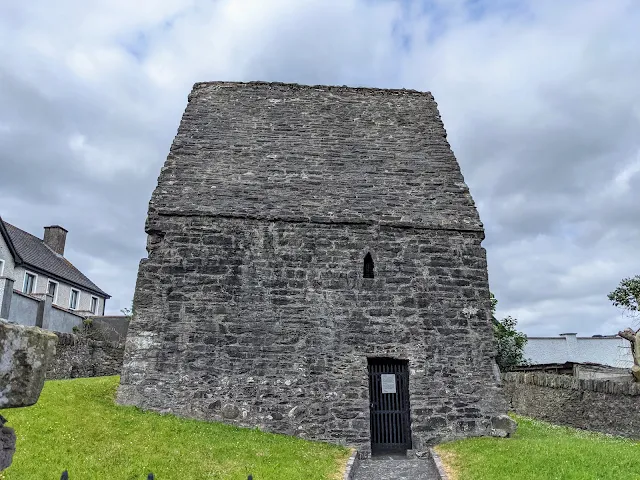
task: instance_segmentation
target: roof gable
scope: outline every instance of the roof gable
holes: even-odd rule
[[[425,228],[484,231],[479,216],[451,148],[433,96],[427,92],[255,82],[248,83],[212,82],[195,84],[150,205],[150,215],[208,215],[258,218],[276,220],[379,224]]]
[[[15,263],[21,263],[22,261],[15,247],[7,229],[4,222],[0,216],[0,234],[3,238],[13,258]]]
[[[22,230],[0,219],[0,229],[10,248],[15,252],[14,257],[16,264],[22,264],[68,283],[110,299],[108,294],[102,290],[65,258],[51,250],[41,239]]]

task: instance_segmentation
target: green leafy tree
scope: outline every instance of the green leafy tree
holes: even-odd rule
[[[622,309],[628,313],[635,316],[640,313],[640,275],[636,275],[634,278],[624,278],[615,290],[608,294],[608,299],[612,301],[613,305]]]
[[[614,306],[620,308],[626,313],[633,317],[640,317],[640,274],[632,278],[624,278],[616,289],[608,294],[608,298]],[[632,372],[636,382],[640,382],[640,329],[625,328],[627,329],[618,332],[619,336],[629,341],[634,361]]]
[[[495,336],[497,343],[497,352],[496,361],[501,371],[507,371],[518,365],[523,365],[527,363],[524,357],[524,350],[527,340],[526,335],[516,330],[517,323],[517,319],[508,316],[499,321],[495,316],[498,301],[491,292],[491,302],[492,322]]]

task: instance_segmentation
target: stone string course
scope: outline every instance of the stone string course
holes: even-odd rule
[[[124,344],[92,340],[74,334],[62,333],[56,333],[59,339],[56,348],[56,353],[47,370],[46,379],[62,379],[103,376],[119,375],[122,368],[124,349]]]
[[[366,454],[370,447],[367,357],[385,356],[408,360],[413,449],[419,450],[440,441],[491,432],[491,418],[507,409],[494,374],[495,347],[489,318],[490,304],[482,225],[449,145],[432,95],[415,92],[308,87],[273,84],[196,84],[150,204],[147,225],[149,256],[140,263],[134,302],[136,314],[129,328],[118,402],[153,410],[350,445]],[[376,268],[374,279],[362,279],[363,259],[370,251]]]
[[[577,428],[633,438],[640,438],[640,412],[637,407],[640,396],[640,385],[633,383],[626,383],[603,380],[588,380],[562,375],[512,372],[504,375],[504,388],[512,409],[517,413],[553,423]]]

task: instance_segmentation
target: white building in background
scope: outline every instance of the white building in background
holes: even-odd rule
[[[620,368],[630,368],[634,365],[629,342],[616,335],[584,337],[578,337],[576,333],[563,333],[556,337],[529,337],[524,349],[524,356],[533,365],[546,364],[560,364],[568,362],[579,363],[592,363]]]
[[[42,298],[48,294],[51,295],[53,307],[82,315],[100,316],[104,315],[106,300],[111,297],[101,289],[73,265],[64,255],[67,230],[59,226],[49,226],[44,228],[43,239],[39,238],[6,222],[0,216],[0,306],[3,306],[4,297],[14,293],[27,297]]]

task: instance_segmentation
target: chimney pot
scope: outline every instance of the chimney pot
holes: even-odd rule
[[[65,246],[66,240],[66,236],[68,231],[62,227],[57,225],[50,226],[44,227],[44,235],[43,240],[45,244],[55,252],[61,255],[64,255]]]

